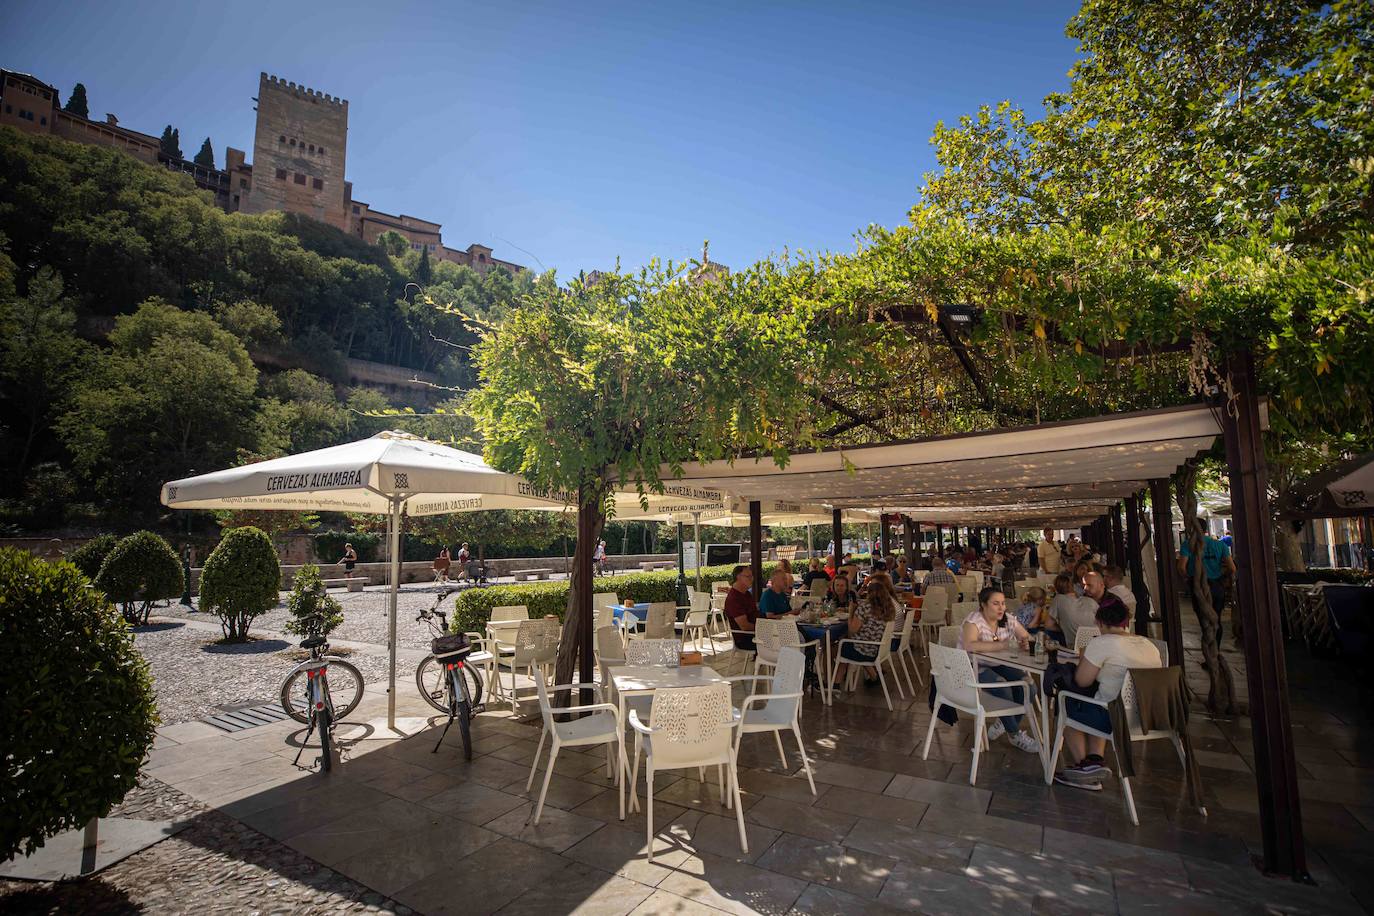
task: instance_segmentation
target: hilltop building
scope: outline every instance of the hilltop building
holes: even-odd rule
[[[28,74],[0,69],[0,123],[27,132],[53,135],[69,140],[120,149],[144,161],[187,174],[225,210],[252,213],[283,211],[309,216],[373,243],[388,229],[406,238],[414,250],[428,248],[431,258],[467,265],[482,273],[499,266],[515,273],[524,269],[521,265],[493,257],[492,248],[475,242],[464,249],[449,248],[442,242],[442,224],[412,216],[389,214],[353,197],[352,184],[345,177],[348,101],[264,73],[260,74],[252,163],[243,150],[227,147],[223,169],[213,169],[161,153],[159,138],[120,126],[113,113],[100,122],[61,110],[57,89]]]

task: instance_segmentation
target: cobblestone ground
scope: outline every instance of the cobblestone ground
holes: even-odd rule
[[[345,621],[330,634],[332,638],[386,645],[388,633],[387,605],[389,593],[385,588],[374,587],[359,593],[333,591],[329,593],[342,605]],[[440,589],[433,585],[410,584],[402,587],[399,593],[397,618],[398,646],[426,650],[432,634],[426,624],[414,620],[420,611],[432,606]],[[286,608],[287,593],[283,592],[278,606],[255,620],[252,629],[256,631],[282,632],[289,617]],[[155,615],[182,617],[217,622],[216,618],[173,602],[169,607],[154,608]],[[451,613],[455,594],[445,601],[441,609]]]
[[[0,911],[9,914],[82,914],[279,913],[308,914],[381,912],[407,914],[410,910],[146,775],[111,815],[147,820],[189,820],[183,831],[108,868],[93,878],[64,883],[41,883],[0,880]]]
[[[169,621],[135,629],[135,644],[151,665],[163,725],[199,719],[219,711],[220,705],[279,702],[278,689],[283,678],[305,655],[292,643],[281,639],[265,638],[237,644],[220,642],[216,633]],[[343,651],[339,653],[359,668],[368,684],[385,679],[386,659],[380,655]]]

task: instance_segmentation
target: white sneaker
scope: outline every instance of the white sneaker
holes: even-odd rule
[[[1019,731],[1010,736],[1010,742],[1023,751],[1030,753],[1039,753],[1041,749],[1041,745],[1039,741],[1024,731]]]
[[[1002,720],[998,717],[987,729],[987,737],[989,742],[994,741],[1003,736],[1006,730]]]

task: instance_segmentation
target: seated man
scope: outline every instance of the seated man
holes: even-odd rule
[[[932,570],[925,578],[923,585],[923,592],[933,586],[939,585],[956,586],[956,581],[950,569],[933,557]]]
[[[1127,607],[1130,616],[1133,620],[1137,607],[1137,599],[1130,588],[1124,584],[1124,570],[1119,566],[1113,564],[1107,566],[1103,572],[1107,593],[1114,595]]]
[[[1128,619],[1125,605],[1120,600],[1111,600],[1100,607],[1095,621],[1103,633],[1088,643],[1076,668],[1074,684],[1085,696],[1096,681],[1095,698],[1109,701],[1118,698],[1129,668],[1161,667],[1162,660],[1156,647],[1148,638],[1131,634],[1126,627]],[[1101,782],[1112,775],[1104,761],[1106,740],[1073,727],[1075,721],[1101,732],[1111,733],[1110,713],[1106,708],[1070,696],[1066,700],[1065,710],[1067,719],[1064,736],[1065,749],[1074,763],[1056,773],[1055,782],[1091,791],[1101,791]]]
[[[833,576],[833,570],[829,571],[821,568],[820,559],[814,558],[810,560],[808,571],[802,575],[802,583],[804,588],[810,590],[812,582],[818,579],[830,580]],[[829,562],[833,564],[833,557]]]
[[[761,595],[758,610],[761,615],[770,618],[776,618],[792,613],[790,596],[791,592],[791,575],[779,568],[770,577],[769,586]]]
[[[744,631],[732,633],[736,648],[752,652],[756,649],[753,633],[759,614],[757,603],[751,591],[753,584],[753,573],[751,567],[746,565],[737,565],[732,572],[732,583],[727,595],[724,606],[724,612],[733,631]]]

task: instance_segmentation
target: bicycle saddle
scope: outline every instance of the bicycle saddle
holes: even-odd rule
[[[325,644],[325,638],[319,635],[308,637],[299,644],[301,648],[309,650]]]

